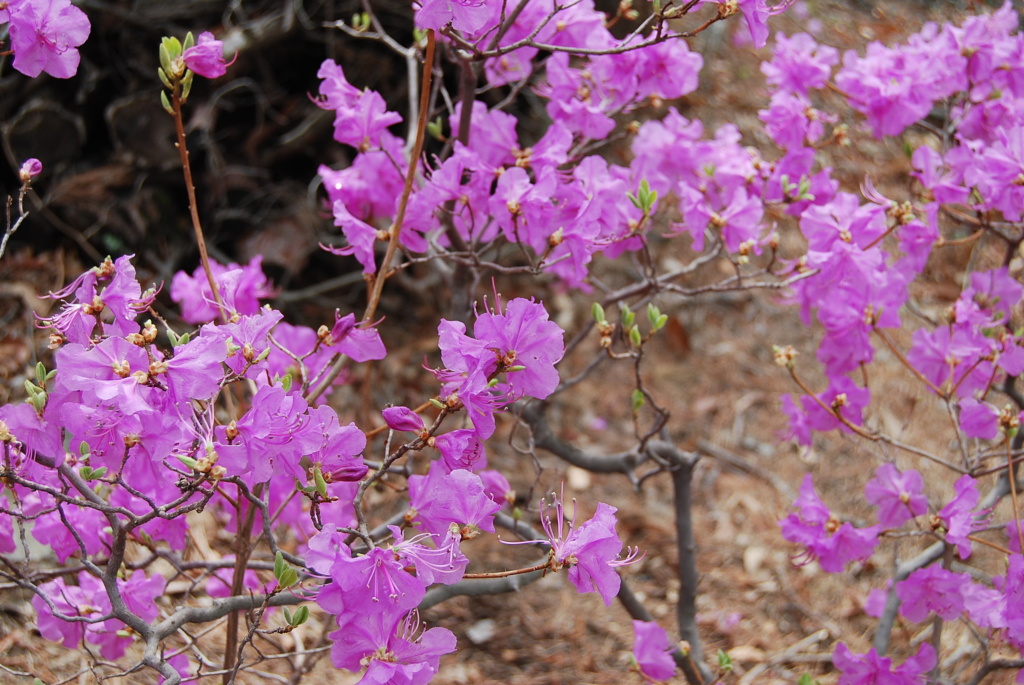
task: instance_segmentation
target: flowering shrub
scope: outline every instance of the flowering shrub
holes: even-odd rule
[[[175,275],[169,288],[183,324],[152,320],[159,286],[139,283],[131,255],[108,258],[54,294],[60,310],[40,323],[51,331],[52,369],[40,362],[23,401],[0,406],[3,496],[0,502],[0,578],[31,593],[40,634],[69,648],[96,646],[103,660],[154,670],[169,684],[211,673],[194,638],[178,642],[181,626],[226,618],[224,655],[212,673],[231,683],[254,659],[257,632],[294,632],[309,620],[311,604],[333,617],[330,661],[371,683],[428,683],[458,644],[449,628],[425,626],[418,611],[455,595],[508,591],[546,573],[563,571],[578,592],[621,601],[634,617],[636,671],[643,680],[715,681],[695,626],[696,571],[689,491],[696,456],[664,440],[669,416],[644,382],[645,347],[667,325],[656,296],[763,287],[778,288],[823,335],[816,354],[828,386],[816,393],[795,348],[778,345],[774,355],[802,394],[782,399],[792,438],[811,446],[817,433],[836,430],[884,447],[862,487],[879,520],[871,526],[845,521],[818,496],[809,473],[780,529],[800,560],[836,574],[871,560],[890,539],[910,538],[918,548],[869,604],[878,624],[870,651],[860,655],[838,640],[831,659],[841,684],[939,682],[943,670],[971,668],[973,684],[1002,669],[1024,683],[1024,557],[1017,490],[1023,402],[1013,383],[1024,368],[1019,306],[1024,290],[1010,269],[1024,240],[1023,43],[1011,4],[958,25],[929,25],[902,45],[840,54],[806,34],[776,37],[774,56],[762,66],[770,92],[759,116],[774,150],[748,148],[732,123],[711,132],[670,105],[663,117],[625,124],[627,162],[615,163],[598,154],[626,118],[695,91],[703,60],[684,39],[739,13],[756,48],[768,44],[768,18],[788,8],[758,0],[655,2],[639,28],[620,40],[591,3],[452,1],[414,3],[415,44],[402,47],[369,13],[337,28],[382,41],[422,70],[407,122],[377,92],[353,86],[333,59],[322,62],[317,105],[334,113],[334,139],[353,150],[349,167],[319,170],[340,243],[323,249],[358,261],[368,284],[367,307],[314,328],[290,324],[264,301],[274,293],[259,260],[223,266],[208,257],[191,174],[182,114],[195,78],[225,75],[224,45],[210,33],[163,40],[159,47],[162,106],[173,117],[201,265]],[[622,546],[614,505],[595,501],[566,520],[564,496],[540,503],[539,530],[525,519],[506,476],[489,467],[486,452],[502,414],[513,414],[530,429],[531,444],[592,472],[621,473],[637,483],[667,471],[675,489],[680,581],[678,645],[650,617],[616,570],[639,560],[641,551]],[[435,386],[415,409],[396,403],[372,408],[381,426],[358,425],[329,401],[352,367],[389,357],[376,316],[382,290],[397,271],[436,263],[453,295],[452,311],[437,323]],[[589,453],[553,434],[547,404],[582,379],[561,376],[565,354],[586,344],[603,360],[633,361],[634,447],[619,455]],[[818,151],[849,140],[846,107],[860,113],[874,136],[898,136],[915,122],[934,135],[910,153],[915,185],[900,199],[885,198],[866,178],[859,195],[842,189]],[[941,455],[889,435],[872,420],[869,367],[880,343],[948,413],[951,449]],[[0,4],[18,71],[72,77],[89,23],[69,2],[23,0]],[[903,350],[892,333],[909,327],[910,294],[933,252],[954,241],[984,238],[999,245],[1001,263],[974,266],[946,319],[915,328]],[[495,274],[602,295],[586,332],[568,339],[541,299],[477,293],[474,285]],[[470,540],[500,529],[544,550],[544,558],[525,568],[470,572]],[[477,88],[531,92],[551,120],[534,142],[519,134],[514,116],[478,97]],[[186,562],[191,519],[217,516],[235,538],[234,555]],[[932,622],[933,640],[896,665],[887,652],[896,615],[911,623]],[[435,64],[442,52],[466,80],[457,102],[445,109],[432,99]],[[632,258],[635,282],[614,292],[591,276],[595,262]],[[947,661],[940,625],[955,621],[970,625],[979,645]],[[0,254],[26,214],[22,201],[42,165],[30,159],[21,166],[18,220],[8,225]],[[709,286],[688,286],[686,276],[715,259],[735,273]],[[390,516],[370,506],[370,493],[387,484],[401,491],[401,508]],[[690,247],[690,265],[668,267],[654,253],[661,240]],[[158,601],[173,579],[208,597],[170,607]],[[58,566],[32,574],[28,535],[52,552]],[[958,475],[950,493],[921,475],[925,461]],[[783,252],[781,230],[800,236],[801,254]],[[1002,572],[988,575],[971,563],[983,555]],[[428,134],[444,145],[434,156],[422,154]],[[1006,499],[1011,520],[996,519],[996,505]],[[638,19],[626,2],[615,19]],[[636,322],[636,305],[647,304],[647,321]]]

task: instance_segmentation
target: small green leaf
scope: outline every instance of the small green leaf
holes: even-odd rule
[[[309,607],[303,604],[288,621],[288,624],[294,627],[304,624],[307,620],[309,616]]]
[[[592,306],[592,311],[591,309],[592,317],[595,322],[599,324],[605,322],[606,318],[604,309],[600,303],[595,302]]]
[[[293,378],[291,374],[286,374],[284,377],[280,377],[279,381],[282,388],[285,392],[289,392],[291,390],[293,383]]]
[[[805,673],[800,676],[798,680],[798,685],[818,685],[818,681],[809,674]]]
[[[84,480],[89,481],[101,479],[108,473],[108,467],[102,467],[94,469],[84,465],[80,470],[80,474]]]
[[[440,117],[432,121],[427,124],[426,131],[433,139],[440,141],[444,141],[445,137],[443,133],[443,122]]]
[[[44,385],[47,379],[47,372],[45,366],[42,362],[38,362],[35,368],[35,373],[37,381],[40,386]]]
[[[182,51],[187,50],[195,45],[195,40],[193,35],[191,31],[186,34],[185,40],[182,45]]]
[[[314,468],[313,473],[316,490],[325,500],[328,496],[327,489],[327,485],[322,473],[320,465],[318,463]]]
[[[646,401],[645,397],[643,393],[640,389],[635,389],[632,394],[632,410],[635,414],[637,412],[645,405]]]
[[[659,308],[652,304],[648,304],[647,311],[648,319],[652,327],[654,327],[658,319],[661,315]]]
[[[275,578],[279,579],[285,570],[288,566],[286,561],[284,560],[283,555],[280,551],[277,551],[275,557],[274,574]]]
[[[187,70],[182,81],[182,92],[179,100],[183,103],[188,99],[194,78],[194,72]]]
[[[666,325],[668,320],[668,316],[662,313],[654,323],[654,330],[659,330]]]
[[[727,672],[731,671],[733,667],[733,663],[731,658],[728,653],[720,649],[717,651],[717,659],[720,669]]]
[[[174,110],[171,105],[167,96],[166,91],[161,91],[160,95],[161,103],[164,108],[170,115],[174,116]]]
[[[164,71],[165,73],[169,75],[173,73],[172,62],[167,43],[168,39],[165,38],[161,43],[159,47],[159,56],[160,66]]]
[[[642,343],[642,337],[640,331],[638,327],[634,325],[630,330],[629,333],[630,340],[632,345],[637,348],[641,347]]]
[[[627,329],[631,327],[635,320],[635,315],[628,306],[623,304],[624,305],[620,305],[620,318],[622,326]]]
[[[198,461],[193,458],[183,455],[176,455],[176,458],[188,467],[194,470],[199,466]]]
[[[288,608],[284,606],[283,611],[283,612],[286,622],[290,625],[292,620],[292,616]]]
[[[285,589],[290,587],[296,584],[298,580],[298,575],[294,568],[288,567],[284,572],[280,578],[278,578],[278,584],[280,588]]]
[[[631,202],[637,209],[642,209],[642,204],[640,200],[631,192],[627,192],[627,197]]]
[[[526,369],[526,367],[522,365],[516,365],[506,369],[506,372],[515,372],[522,371]]]
[[[90,454],[90,445],[85,441],[81,441],[79,448],[79,452],[82,457],[84,457]]]
[[[434,406],[439,409],[445,409],[446,405],[436,398],[430,398],[429,402]]]

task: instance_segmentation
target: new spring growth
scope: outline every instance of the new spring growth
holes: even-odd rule
[[[193,72],[188,71],[183,58],[183,51],[194,46],[194,39],[190,31],[186,36],[184,44],[175,37],[163,37],[159,49],[160,66],[158,70],[158,76],[165,87],[173,93],[177,94],[182,102],[187,100],[193,82]],[[161,91],[161,102],[165,110],[174,117],[174,110],[169,101],[166,91]]]
[[[183,103],[187,100],[195,74],[211,79],[223,76],[228,68],[234,61],[226,62],[223,55],[223,42],[216,39],[210,31],[201,33],[197,42],[190,31],[183,42],[174,37],[163,37],[159,48],[160,64],[158,72],[161,81],[168,90],[177,94]],[[174,112],[166,93],[161,91],[161,101],[166,111],[174,116]]]

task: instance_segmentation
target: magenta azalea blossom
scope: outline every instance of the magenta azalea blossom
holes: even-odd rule
[[[203,32],[198,37],[196,44],[182,52],[182,58],[186,67],[199,75],[210,79],[219,78],[225,74],[230,63],[226,63],[223,54],[223,42],[217,39],[209,32]]]
[[[841,523],[824,504],[814,490],[812,475],[806,474],[798,497],[793,503],[799,512],[791,514],[780,522],[783,537],[805,547],[808,558],[818,560],[823,570],[834,573],[842,571],[846,563],[856,560],[863,561],[870,557],[878,543],[879,525],[858,529],[848,522]]]
[[[416,520],[422,523],[423,530],[442,537],[453,523],[465,532],[466,537],[471,537],[473,528],[494,533],[493,515],[501,508],[486,493],[480,477],[464,469],[448,471],[442,463],[433,461],[427,476],[410,476],[408,481],[410,505],[416,512]]]
[[[328,636],[332,640],[331,659],[336,667],[358,672],[365,667],[366,671],[359,684],[374,685],[426,685],[437,674],[440,656],[456,650],[456,637],[448,629],[438,627],[423,631],[417,612],[412,612],[403,618],[380,613],[370,616],[362,616],[354,612],[348,612],[339,618],[339,630]]]
[[[987,512],[975,514],[973,510],[977,506],[979,499],[976,480],[969,475],[965,474],[958,479],[954,485],[955,495],[939,513],[938,516],[946,529],[946,541],[951,544],[956,545],[958,554],[962,560],[971,555],[971,542],[968,535],[985,526],[984,519]]]
[[[615,529],[616,525],[615,507],[599,502],[594,517],[580,525],[576,526],[576,515],[566,524],[562,502],[552,493],[555,518],[553,522],[546,512],[546,502],[542,501],[542,526],[550,541],[555,562],[569,567],[568,574],[569,579],[580,593],[598,592],[608,606],[618,594],[621,581],[614,568],[636,562],[642,557],[637,550],[631,550],[626,558],[619,558],[622,544]]]
[[[562,357],[564,351],[563,332],[557,324],[549,320],[543,304],[517,297],[507,304],[504,313],[484,313],[479,315],[474,326],[475,338],[486,347],[481,359],[488,371],[496,369],[506,373],[510,396],[515,397],[526,395],[544,400],[558,385],[558,373],[554,366]]]
[[[923,493],[923,478],[916,470],[910,470],[900,473],[893,464],[883,464],[877,468],[875,478],[868,482],[865,491],[867,501],[879,507],[878,516],[879,522],[885,527],[894,528],[917,516],[927,513],[927,500]]]
[[[633,654],[641,673],[644,677],[653,681],[667,681],[675,675],[675,663],[671,655],[672,651],[666,631],[656,623],[638,620],[634,620],[633,624],[635,636]]]
[[[902,603],[900,609],[902,615],[911,621],[918,622],[925,620],[932,611],[945,620],[952,621],[966,609],[962,588],[970,586],[970,576],[965,573],[954,573],[935,564],[913,571],[907,579],[896,584],[896,594]]]
[[[843,674],[839,676],[838,685],[918,685],[924,682],[923,676],[936,665],[937,659],[934,648],[929,643],[922,643],[916,655],[907,660],[904,664],[893,670],[891,658],[879,656],[874,648],[864,655],[853,654],[844,643],[838,643],[833,656],[833,664]]]
[[[44,71],[57,78],[69,78],[75,75],[79,66],[80,56],[77,48],[88,38],[91,28],[90,22],[84,12],[73,5],[70,0],[22,0],[7,3],[9,26],[10,47],[14,53],[13,67],[29,77],[36,77]]]

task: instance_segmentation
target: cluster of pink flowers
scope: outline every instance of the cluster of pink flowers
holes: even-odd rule
[[[380,268],[377,244],[389,239],[409,164],[420,164],[398,240],[405,254],[432,257],[461,243],[480,254],[513,243],[532,270],[585,290],[592,260],[647,248],[652,216],[664,206],[678,209],[666,237],[683,236],[694,252],[718,250],[738,268],[779,241],[764,218],[772,207],[792,216],[807,245],[806,256],[788,266],[794,279],[787,297],[809,326],[815,319],[824,333],[816,354],[828,384],[819,394],[782,398],[792,437],[809,446],[816,431],[864,432],[872,394],[861,371],[875,356],[874,336],[905,325],[900,313],[939,238],[940,206],[954,204],[1012,225],[1024,218],[1024,46],[1011,5],[958,27],[930,25],[903,45],[841,55],[805,33],[776,37],[774,57],[762,65],[771,97],[759,115],[778,155],[749,149],[735,124],[710,132],[669,106],[663,117],[630,126],[629,162],[612,163],[590,151],[626,113],[694,92],[703,60],[678,39],[629,49],[613,37],[592,1],[522,3],[504,28],[506,5],[498,0],[421,0],[415,22],[469,56],[478,52],[490,86],[528,87],[543,102],[551,123],[534,141],[520,135],[514,116],[479,101],[453,105],[449,121],[450,155],[415,161],[390,127],[402,121],[378,93],[350,85],[341,66],[329,59],[320,68],[319,106],[335,112],[334,138],[358,151],[348,169],[319,169],[342,244],[324,249],[355,258],[368,275]],[[485,444],[497,431],[499,413],[523,398],[548,399],[557,389],[565,335],[541,302],[520,297],[482,309],[471,324],[440,320],[435,426],[406,406],[381,411],[388,430],[413,435],[399,450],[429,450],[430,466],[408,475],[408,507],[399,525],[369,533],[358,502],[370,482],[366,435],[310,389],[347,378],[331,370],[343,356],[359,364],[388,354],[376,328],[346,313],[318,329],[284,323],[282,313],[260,302],[275,294],[256,257],[247,264],[209,265],[221,300],[217,303],[204,270],[176,274],[169,292],[193,330],[161,346],[156,324],[138,321],[157,295],[141,286],[128,256],[88,271],[53,297],[66,300],[49,320],[57,375],[40,368],[28,402],[0,407],[0,444],[16,497],[0,509],[0,554],[15,551],[15,521],[29,521],[32,538],[52,549],[58,560],[103,555],[118,544],[113,531],[174,551],[187,546],[186,511],[208,507],[238,531],[237,503],[220,496],[222,480],[264,498],[255,526],[282,526],[295,535],[317,603],[337,620],[330,657],[337,667],[364,672],[362,683],[427,683],[456,644],[451,630],[425,627],[416,611],[431,585],[461,582],[468,564],[462,542],[495,530],[495,516],[512,500],[509,481],[488,466]],[[976,440],[1010,440],[1024,417],[996,403],[997,382],[1024,373],[1024,335],[1010,324],[1024,289],[1005,267],[973,272],[944,323],[915,330],[904,358],[928,391],[948,403],[959,435]],[[885,536],[911,523],[969,559],[975,535],[989,528],[976,477],[965,473],[944,498],[926,491],[921,473],[885,462],[865,485],[865,500],[877,507],[877,524],[857,527],[828,508],[808,474],[781,533],[829,573],[870,559]],[[818,159],[815,147],[843,136],[820,94],[831,78],[877,136],[896,135],[946,101],[950,120],[948,150],[920,146],[911,157],[921,196],[902,201],[886,198],[865,181],[860,195],[845,191]],[[1024,653],[1024,559],[1012,520],[1005,574],[986,584],[932,563],[913,570],[889,590],[906,621],[966,620]],[[116,612],[153,624],[165,579],[137,571],[125,579],[61,578],[40,585],[33,601],[43,635],[68,645],[95,644],[107,660],[121,657],[130,641]],[[617,567],[637,559],[618,539],[615,508],[602,502],[586,522],[566,521],[563,499],[541,505],[549,570],[563,569],[578,592],[597,592],[608,605],[621,590]],[[68,0],[10,0],[0,8],[20,72],[73,75],[89,22]],[[927,644],[899,666],[875,650],[858,655],[839,642],[833,657],[841,685],[920,682],[940,656]],[[668,680],[676,672],[667,634],[655,624],[636,622],[635,661],[646,680]],[[724,16],[742,14],[755,47],[767,45],[767,18],[789,5],[756,0],[698,0]],[[205,32],[179,56],[185,68],[212,79],[226,72],[222,43]],[[53,503],[74,473],[95,485],[86,501]],[[206,594],[224,597],[233,574],[223,569],[208,573]],[[241,387],[246,399],[232,420],[224,421],[219,404]],[[276,591],[248,572],[243,585],[256,594]]]
[[[810,191],[811,203],[801,209],[799,225],[810,249],[795,269],[808,275],[791,289],[791,299],[808,323],[814,314],[825,332],[817,353],[830,387],[815,397],[783,398],[793,437],[810,446],[814,432],[863,426],[871,394],[859,371],[874,358],[877,333],[904,325],[899,312],[908,299],[908,286],[921,273],[939,237],[939,205],[958,205],[963,213],[988,213],[988,221],[1018,233],[1024,210],[1021,102],[1024,92],[1020,55],[1024,53],[1024,39],[1018,32],[1018,15],[1008,3],[991,15],[969,19],[961,26],[930,24],[904,44],[889,48],[873,42],[863,56],[847,52],[834,80],[877,137],[895,135],[929,114],[938,101],[949,103],[949,146],[943,151],[922,144],[911,155],[922,198],[899,202],[880,195],[867,180],[862,191],[868,203],[849,193]],[[1010,441],[1024,415],[997,400],[994,388],[1024,371],[1024,335],[1010,321],[1024,294],[1024,287],[1004,267],[973,272],[942,324],[915,329],[903,357],[927,390],[950,404],[959,434],[968,439]],[[867,500],[878,506],[878,525],[860,529],[838,519],[815,494],[808,474],[793,513],[781,522],[784,537],[798,544],[828,572],[841,572],[849,562],[868,560],[884,533],[916,520],[967,560],[975,550],[971,539],[988,528],[990,511],[979,509],[979,480],[970,474],[962,475],[942,505],[930,505],[920,473],[883,464],[865,490]],[[913,570],[891,589],[903,618],[916,623],[936,615],[946,620],[968,620],[979,630],[1000,633],[1011,647],[1024,651],[1024,632],[1018,619],[1022,561],[1018,534],[1008,526],[1010,550],[1007,575],[986,584],[934,564]],[[818,47],[806,35],[779,40],[775,59],[763,68],[770,84],[777,89],[771,109],[760,113],[777,143],[790,155],[796,128],[810,141],[821,137],[820,121],[829,119],[805,99],[791,105],[781,96],[804,99],[807,86],[821,86],[838,59],[834,50]],[[873,651],[859,657],[840,644],[833,657],[843,685],[873,682],[916,683],[937,663],[933,649],[923,649],[899,668]]]

